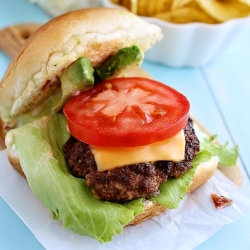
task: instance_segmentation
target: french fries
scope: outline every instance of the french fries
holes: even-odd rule
[[[112,0],[113,3],[123,6],[137,15],[155,17],[169,22],[176,23],[182,23],[199,22],[215,24],[224,22],[234,18],[245,17],[250,14],[250,0]]]

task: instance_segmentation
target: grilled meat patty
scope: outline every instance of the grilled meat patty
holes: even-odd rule
[[[197,154],[199,150],[199,141],[195,134],[191,118],[189,118],[188,122],[184,129],[186,143],[185,148],[185,159],[179,162],[165,161],[160,161],[135,164],[101,172],[98,172],[94,157],[90,148],[89,145],[79,141],[72,137],[67,141],[63,147],[64,155],[73,175],[81,178],[85,178],[87,185],[93,188],[95,197],[108,201],[124,202],[141,197],[149,197],[157,194],[160,183],[167,181],[168,177],[178,178],[190,169],[192,168],[191,161]]]

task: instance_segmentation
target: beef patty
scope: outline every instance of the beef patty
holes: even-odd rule
[[[184,129],[186,143],[185,148],[185,159],[179,162],[165,161],[148,162],[144,163],[134,164],[111,170],[100,172],[98,172],[94,157],[90,148],[88,145],[72,137],[67,141],[63,147],[64,155],[73,175],[81,178],[85,178],[87,185],[93,188],[95,197],[103,200],[121,202],[129,201],[141,197],[146,198],[157,194],[161,183],[167,181],[168,177],[178,178],[190,169],[192,168],[191,161],[197,154],[199,150],[199,141],[193,129],[193,122],[190,117]]]

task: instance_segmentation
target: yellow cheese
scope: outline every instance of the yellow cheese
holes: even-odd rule
[[[113,169],[115,168],[137,163],[162,160],[175,161],[175,162],[180,161],[184,159],[185,151],[185,140],[184,131],[182,130],[176,135],[166,140],[154,143],[146,146],[134,147],[102,147],[90,146],[95,159],[97,166],[99,172],[103,171]]]

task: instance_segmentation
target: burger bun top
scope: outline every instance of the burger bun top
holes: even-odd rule
[[[53,19],[42,26],[34,33],[30,36],[24,45],[9,66],[4,76],[0,85],[0,116],[4,125],[10,127],[14,127],[13,121],[21,115],[48,97],[54,90],[60,86],[59,78],[65,68],[80,57],[87,57],[91,62],[93,67],[95,67],[120,49],[126,47],[136,44],[144,51],[151,47],[154,43],[162,37],[160,28],[152,24],[147,23],[135,15],[125,10],[106,8],[90,8],[67,13]]]

